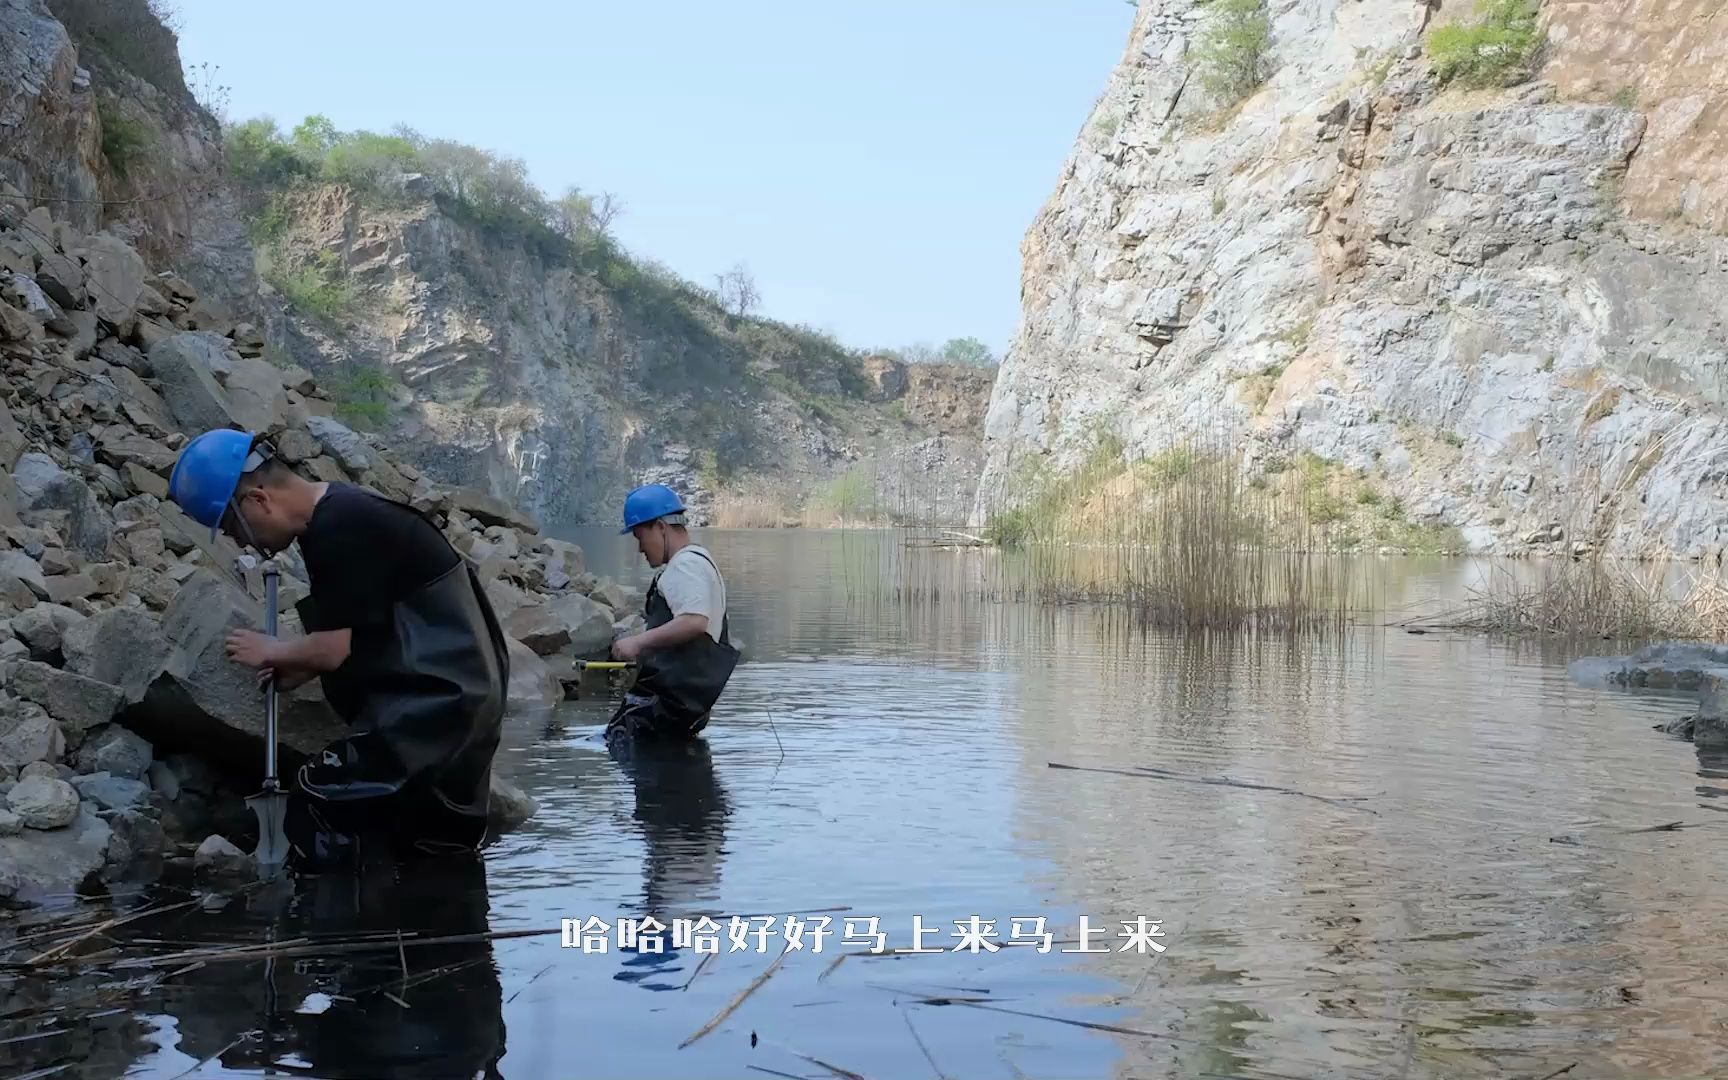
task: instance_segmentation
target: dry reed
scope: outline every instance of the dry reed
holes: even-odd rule
[[[1631,562],[1594,555],[1574,559],[1546,560],[1522,578],[1515,567],[1497,566],[1471,594],[1462,608],[1435,617],[1435,624],[1492,633],[1640,641],[1671,639],[1718,642],[1728,640],[1728,582],[1719,569],[1660,562]]]

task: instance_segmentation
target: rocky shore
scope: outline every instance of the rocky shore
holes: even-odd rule
[[[574,659],[601,655],[639,616],[640,595],[587,573],[581,548],[543,535],[535,521],[489,493],[439,485],[337,418],[338,406],[304,369],[272,363],[258,328],[170,271],[152,272],[131,245],[108,233],[85,234],[0,184],[0,804],[0,899],[29,903],[159,872],[166,859],[218,866],[230,844],[250,851],[253,822],[240,799],[257,785],[262,759],[263,701],[249,674],[226,661],[222,641],[231,626],[262,627],[262,577],[225,536],[214,540],[165,498],[176,453],[199,430],[226,425],[268,433],[282,456],[309,479],[350,482],[414,506],[435,521],[478,571],[511,639],[511,715],[548,709],[563,699]],[[281,701],[281,748],[285,770],[344,730],[313,682]],[[293,605],[309,590],[293,549],[283,557],[280,634],[300,633]],[[494,823],[508,829],[533,812],[533,801],[495,776]]]

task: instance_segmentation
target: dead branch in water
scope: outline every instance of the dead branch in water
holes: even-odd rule
[[[721,1023],[778,970],[791,946],[789,939],[782,951],[771,965],[761,973],[721,1011],[699,1030],[678,1045],[678,1049],[683,1049],[697,1041],[709,1033]]]
[[[1189,777],[1149,767],[1138,767],[1132,770],[1072,765],[1047,761],[1048,768],[1067,770],[1097,772],[1139,778],[1158,779],[1207,785],[1225,786],[1297,796],[1317,801],[1343,809],[1359,811],[1378,817],[1378,812],[1365,807],[1350,805],[1351,798],[1341,797],[1332,798],[1313,795],[1293,789],[1233,780],[1221,777]]]

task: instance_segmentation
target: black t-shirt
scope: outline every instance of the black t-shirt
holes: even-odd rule
[[[457,566],[461,558],[432,524],[409,508],[382,499],[349,484],[331,483],[298,541],[310,580],[312,605],[319,630],[351,629],[355,634],[351,652],[362,653],[391,622],[393,604]]]

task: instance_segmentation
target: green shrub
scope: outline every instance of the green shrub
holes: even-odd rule
[[[288,304],[303,313],[326,322],[335,322],[352,310],[356,301],[354,289],[342,276],[333,255],[325,251],[311,264],[290,268],[272,264],[264,272],[265,280],[282,293]]]
[[[137,163],[150,143],[150,132],[143,124],[132,119],[115,107],[102,102],[97,108],[102,131],[101,148],[103,156],[112,170],[119,176],[126,177],[131,166]]]
[[[1226,105],[1235,105],[1253,94],[1271,74],[1271,21],[1262,0],[1207,0],[1205,6],[1213,15],[1200,34],[1195,49],[1196,66],[1203,86]]]
[[[359,427],[374,427],[382,423],[388,415],[390,381],[384,373],[375,368],[359,367],[338,383],[335,390],[338,417],[346,423]]]
[[[985,530],[986,539],[994,545],[1005,550],[1016,550],[1022,548],[1031,538],[1033,532],[1031,516],[1025,509],[1014,509],[992,515],[988,521]]]
[[[1496,88],[1514,85],[1529,78],[1545,38],[1538,26],[1538,0],[1482,0],[1477,19],[1438,27],[1428,36],[1427,53],[1442,84],[1455,81],[1472,88]]]

